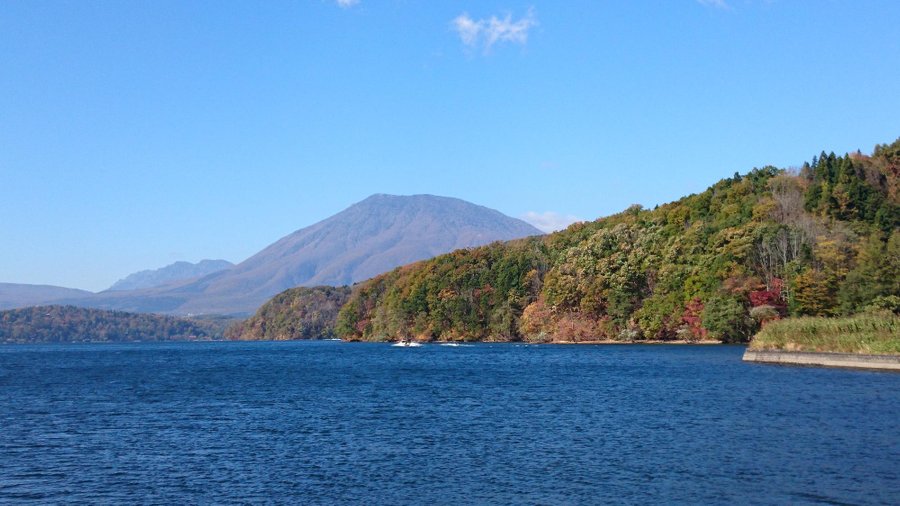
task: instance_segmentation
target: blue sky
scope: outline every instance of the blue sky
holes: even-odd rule
[[[238,262],[284,235],[326,217],[373,193],[428,193],[458,197],[519,217],[543,216],[550,222],[598,218],[637,203],[650,207],[701,190],[722,177],[763,165],[796,166],[823,149],[846,152],[892,141],[900,135],[900,1],[764,0],[578,1],[297,0],[290,2],[76,1],[70,2],[5,0],[0,17],[0,281],[51,284],[97,290],[134,271],[184,260],[219,257]]]

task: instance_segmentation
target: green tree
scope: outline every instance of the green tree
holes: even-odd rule
[[[734,343],[747,341],[755,328],[755,322],[749,317],[748,312],[742,303],[733,297],[725,296],[715,296],[707,302],[702,313],[702,325],[709,332],[709,336],[727,343]]]

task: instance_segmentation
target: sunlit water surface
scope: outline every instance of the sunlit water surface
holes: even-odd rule
[[[740,346],[542,346],[502,345],[395,347],[381,344],[305,343],[206,343],[0,347],[0,502],[25,499],[37,502],[168,503],[289,502],[311,504],[508,504],[687,503],[900,504],[900,374],[744,364]]]

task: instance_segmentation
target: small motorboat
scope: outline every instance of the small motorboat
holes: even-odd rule
[[[421,343],[413,341],[406,340],[402,340],[395,343],[391,346],[398,347],[421,347],[422,345]]]

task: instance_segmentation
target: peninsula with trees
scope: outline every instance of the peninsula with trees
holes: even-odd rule
[[[834,317],[852,315],[876,307],[889,307],[900,293],[900,140],[876,147],[871,155],[822,153],[795,171],[766,167],[721,180],[703,192],[649,210],[636,205],[620,213],[588,223],[575,224],[558,233],[457,251],[397,269],[357,285],[338,316],[335,334],[349,340],[450,340],[570,342],[604,339],[630,342],[714,339],[733,343],[746,342],[763,326],[777,319],[804,316]]]

